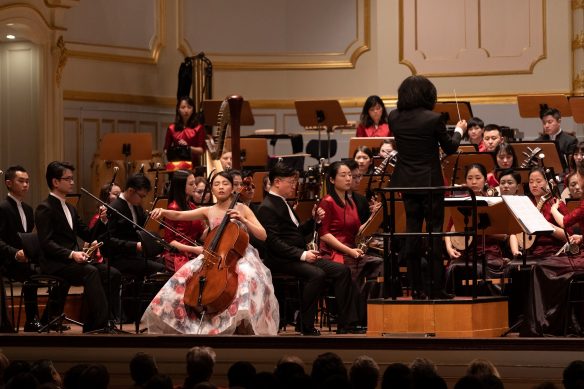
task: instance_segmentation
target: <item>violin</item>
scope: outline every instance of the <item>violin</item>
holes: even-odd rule
[[[237,262],[244,254],[249,242],[249,234],[236,223],[231,221],[227,211],[221,223],[210,232],[205,240],[201,267],[187,282],[184,297],[184,304],[193,310],[202,320],[205,315],[213,316],[226,310],[234,300],[238,286],[238,275],[236,271]],[[235,193],[228,209],[233,209],[239,199],[239,193]]]

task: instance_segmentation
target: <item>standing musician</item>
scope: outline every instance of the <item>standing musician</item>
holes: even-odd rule
[[[144,252],[144,247],[139,234],[133,224],[116,214],[112,212],[108,225],[109,238],[105,246],[105,251],[112,265],[122,273],[141,277],[158,272],[164,272],[165,265],[145,256],[149,254]],[[124,191],[111,203],[111,207],[115,209],[142,228],[146,222],[146,215],[142,206],[142,201],[147,195],[151,189],[151,184],[148,178],[143,174],[138,173],[130,176],[127,180]]]
[[[187,160],[192,162],[194,167],[199,164],[200,156],[204,153],[205,147],[205,131],[204,126],[197,121],[197,115],[194,111],[194,101],[189,97],[181,97],[177,103],[174,123],[169,125],[166,134],[164,148],[163,147],[169,161]]]
[[[151,302],[143,317],[150,333],[222,334],[236,334],[276,335],[278,330],[279,310],[272,283],[271,273],[264,265],[253,247],[248,244],[244,255],[238,260],[236,269],[238,284],[236,295],[229,307],[224,311],[213,317],[205,315],[201,321],[184,303],[186,283],[201,270],[201,266],[207,261],[206,253],[188,262],[177,271]],[[231,220],[261,240],[266,240],[266,232],[249,208],[238,202],[233,209],[228,209],[233,199],[233,184],[231,176],[226,172],[219,172],[211,181],[212,191],[217,200],[216,205],[185,211],[175,211],[158,208],[151,213],[154,219],[165,218],[182,222],[203,219],[213,228],[220,224],[226,213],[230,216]]]
[[[188,221],[177,221],[169,220],[165,222],[170,228],[164,228],[164,239],[172,246],[178,249],[179,253],[173,253],[166,250],[163,254],[167,270],[172,273],[178,271],[185,263],[199,255],[203,252],[203,246],[192,246],[192,242],[199,240],[203,233],[206,226],[204,222],[200,220]],[[198,208],[193,202],[192,197],[196,188],[194,175],[188,171],[178,170],[173,174],[168,195],[168,205],[166,209],[176,211],[185,211]]]
[[[391,187],[423,187],[440,186],[444,183],[440,161],[438,144],[446,154],[455,153],[467,126],[466,121],[462,120],[458,122],[454,133],[451,137],[446,130],[446,124],[441,115],[432,111],[437,99],[436,87],[424,76],[410,76],[403,81],[398,90],[397,109],[392,111],[389,116],[389,124],[394,134],[399,155],[390,183]],[[444,268],[442,264],[441,239],[436,237],[432,243],[432,270],[433,278],[430,291],[423,290],[423,285],[419,250],[421,237],[407,237],[405,250],[413,298],[426,299],[429,292],[436,298],[450,298],[454,297],[444,292]],[[444,216],[444,193],[436,192],[431,195],[426,194],[412,193],[403,193],[406,216],[406,232],[421,232],[423,222],[432,227],[432,232],[441,232]]]
[[[315,220],[311,219],[301,225],[297,216],[285,199],[295,197],[298,173],[292,168],[281,162],[277,162],[269,173],[271,187],[269,192],[264,199],[258,211],[258,218],[267,231],[266,248],[266,262],[272,271],[276,273],[295,276],[303,281],[301,322],[303,326],[296,329],[304,335],[313,336],[319,336],[320,332],[314,327],[318,299],[322,294],[326,279],[331,279],[334,285],[336,298],[339,309],[339,316],[338,333],[344,333],[358,329],[354,327],[358,324],[358,314],[356,308],[356,292],[352,283],[350,270],[346,265],[326,260],[320,257],[318,251],[312,250],[307,250],[305,236],[311,234],[314,230]],[[316,212],[316,205],[313,214],[319,221],[324,215],[324,211]]]
[[[51,193],[35,210],[35,221],[41,248],[43,252],[41,260],[41,270],[45,273],[63,278],[66,282],[59,294],[60,300],[60,306],[58,310],[52,310],[51,313],[58,313],[63,311],[66,296],[70,285],[84,285],[84,304],[89,307],[83,328],[85,332],[105,327],[108,319],[107,300],[103,285],[107,280],[107,267],[102,264],[88,264],[89,256],[79,248],[77,237],[94,244],[93,240],[96,235],[105,230],[107,218],[104,210],[101,215],[100,221],[91,231],[79,217],[74,207],[66,202],[66,195],[72,192],[74,183],[73,176],[74,166],[66,162],[52,161],[46,168],[46,181]],[[109,281],[113,291],[119,288],[120,278],[119,271],[111,272]]]
[[[323,198],[319,205],[325,212],[319,229],[320,243],[320,252],[323,257],[335,262],[345,264],[351,270],[352,280],[356,287],[361,293],[358,305],[360,324],[366,324],[366,311],[367,291],[363,289],[367,278],[381,275],[383,271],[382,266],[383,262],[381,258],[365,255],[363,249],[356,246],[355,238],[359,231],[362,224],[360,220],[356,206],[349,196],[352,179],[351,170],[345,162],[337,161],[329,166],[326,183],[328,195]]]
[[[561,127],[561,114],[559,110],[555,108],[549,108],[540,112],[540,118],[542,122],[544,133],[535,140],[538,141],[553,141],[556,145],[562,164],[563,169],[567,170],[569,167],[568,161],[570,156],[574,153],[578,142],[576,137],[565,132]]]
[[[5,172],[4,178],[8,193],[6,199],[0,203],[0,263],[1,269],[0,274],[22,282],[28,280],[30,276],[38,273],[30,262],[23,249],[23,244],[18,233],[27,232],[32,232],[34,228],[34,220],[33,209],[24,201],[29,189],[29,175],[23,166],[10,166]],[[24,332],[34,332],[39,330],[42,326],[39,320],[37,297],[37,288],[24,283],[23,292],[26,320]],[[2,320],[0,324],[0,333],[3,329],[12,332],[13,328],[7,317],[5,307],[2,305],[0,316]],[[0,292],[4,294],[4,287]]]
[[[373,95],[367,98],[364,104],[360,118],[360,122],[357,128],[356,135],[358,137],[387,137],[391,136],[391,131],[387,123],[387,110],[382,100],[379,96]]]

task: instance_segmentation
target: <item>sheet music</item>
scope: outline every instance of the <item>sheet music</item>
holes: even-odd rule
[[[527,234],[544,233],[553,233],[554,229],[553,227],[538,210],[531,200],[526,196],[518,196],[506,195],[501,197],[505,203],[524,230]]]
[[[500,203],[504,200],[500,197],[499,197],[476,196],[477,203],[482,202],[486,203],[488,206],[492,206]],[[467,201],[471,201],[473,199],[469,196],[464,196],[466,197],[446,197],[445,200],[447,202]]]

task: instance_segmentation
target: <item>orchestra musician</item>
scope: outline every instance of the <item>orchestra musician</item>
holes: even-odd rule
[[[468,120],[467,126],[468,130],[466,136],[462,139],[468,139],[468,142],[476,147],[477,147],[477,151],[482,152],[486,151],[486,146],[483,138],[484,128],[485,126],[483,120],[477,117],[474,117]]]
[[[499,183],[495,175],[496,169],[509,169],[515,166],[515,162],[516,160],[515,156],[514,151],[510,144],[505,142],[502,142],[495,147],[494,153],[496,162],[496,166],[495,171],[489,172],[487,175],[487,184],[493,188],[499,185]]]
[[[540,112],[540,117],[543,127],[543,134],[538,137],[535,141],[553,141],[556,145],[563,169],[567,170],[569,166],[568,162],[570,155],[574,154],[578,141],[576,137],[568,133],[561,128],[561,114],[559,110],[555,108],[549,108]]]
[[[389,186],[411,188],[443,185],[444,181],[440,161],[439,145],[446,154],[455,153],[467,127],[466,120],[459,121],[452,137],[447,133],[444,118],[439,114],[432,111],[436,103],[437,97],[436,89],[430,80],[422,76],[410,76],[403,81],[398,90],[397,109],[392,111],[389,116],[389,124],[394,134],[399,155]],[[430,290],[425,290],[421,270],[420,237],[408,237],[406,241],[405,254],[408,264],[408,270],[412,291],[412,296],[417,299],[426,299],[429,293],[436,298],[453,298],[444,289],[444,268],[442,264],[441,238],[433,238],[431,264],[433,277]],[[406,214],[406,231],[418,233],[422,231],[422,225],[425,219],[428,226],[432,225],[432,232],[441,232],[444,216],[444,193],[436,192],[432,194],[403,193],[403,197]]]
[[[496,147],[505,140],[503,139],[502,132],[499,126],[495,124],[489,124],[485,126],[483,134],[483,139],[485,146],[485,152],[494,152]]]
[[[382,266],[383,262],[382,258],[365,255],[363,249],[356,246],[355,238],[362,224],[360,220],[356,205],[349,196],[349,191],[351,187],[352,177],[350,167],[344,162],[338,161],[331,164],[328,169],[327,180],[327,194],[321,201],[319,205],[325,212],[318,230],[320,238],[319,250],[323,258],[348,266],[351,272],[353,282],[362,295],[357,305],[359,312],[359,322],[363,325],[366,321],[366,303],[368,296],[363,289],[367,278],[379,276],[383,273]]]
[[[5,171],[4,178],[8,193],[6,199],[0,203],[0,264],[1,268],[0,275],[22,282],[29,280],[30,276],[39,273],[23,250],[23,243],[18,233],[32,232],[34,228],[34,216],[32,207],[24,202],[29,189],[29,174],[23,166],[11,166]],[[36,332],[42,327],[39,317],[37,299],[37,288],[25,283],[23,287],[23,292],[26,321],[24,327],[24,332]],[[2,304],[0,315],[0,331],[13,332],[14,328],[8,319],[6,307]],[[4,304],[4,287],[0,292]]]
[[[180,221],[166,220],[165,224],[171,228],[164,228],[164,239],[172,246],[178,249],[178,253],[170,252],[166,249],[163,254],[167,271],[173,273],[177,271],[187,262],[203,252],[202,245],[194,246],[190,243],[199,240],[203,234],[206,226],[203,221],[199,220],[187,221]],[[194,175],[189,171],[179,170],[173,173],[168,196],[168,205],[166,209],[176,211],[185,211],[198,208],[193,202],[192,197],[196,189]]]
[[[387,110],[382,100],[379,96],[373,95],[367,98],[364,104],[360,118],[360,122],[357,128],[356,137],[387,137],[391,136],[391,131],[387,122]]]
[[[278,330],[279,310],[272,283],[271,273],[262,262],[254,248],[248,244],[244,256],[237,261],[238,286],[236,295],[232,303],[225,311],[214,316],[205,315],[201,320],[184,305],[185,284],[198,271],[204,261],[202,255],[188,262],[178,270],[159,292],[147,308],[142,319],[146,324],[149,333],[222,334],[241,334],[276,335]],[[220,172],[211,179],[212,194],[218,199],[216,205],[185,211],[176,211],[157,208],[151,213],[154,219],[164,218],[182,222],[205,219],[212,229],[220,224],[226,212],[233,221],[261,240],[266,240],[266,232],[251,210],[243,204],[239,203],[232,209],[228,208],[233,199],[233,178],[226,172]]]
[[[141,204],[143,200],[151,190],[151,184],[148,178],[143,174],[138,173],[130,176],[126,182],[124,191],[111,204],[110,206],[135,223],[133,224],[113,212],[109,217],[108,228],[109,238],[104,247],[112,266],[118,269],[121,273],[141,277],[165,271],[165,265],[147,256],[149,252],[144,252],[144,246],[134,224],[143,227],[146,222],[146,214]]]
[[[332,280],[334,286],[336,299],[339,310],[338,333],[346,333],[356,331],[362,332],[362,328],[357,328],[358,316],[356,305],[357,295],[352,283],[350,270],[346,265],[324,259],[319,256],[319,252],[314,250],[307,250],[306,246],[307,242],[305,236],[313,233],[315,223],[314,216],[319,221],[324,215],[324,211],[313,209],[313,217],[303,224],[299,223],[298,218],[285,199],[295,197],[298,173],[292,168],[281,162],[277,162],[269,173],[271,187],[270,191],[264,199],[258,211],[258,218],[267,231],[266,248],[266,263],[274,273],[296,276],[303,281],[301,322],[302,328],[298,325],[297,331],[309,336],[319,336],[320,332],[314,326],[317,310],[318,299],[322,294],[326,279]]]
[[[373,157],[373,153],[371,149],[366,146],[362,145],[357,147],[353,155],[353,159],[358,162],[359,169],[362,175],[368,174],[372,174],[374,170]]]
[[[203,124],[197,122],[197,115],[194,111],[194,102],[190,97],[186,96],[180,98],[177,103],[174,123],[170,124],[166,132],[165,143],[163,148],[169,161],[174,161],[187,160],[192,162],[193,166],[199,165],[200,155],[204,154],[205,146],[205,130]]]
[[[506,266],[510,260],[504,256],[510,251],[507,248],[509,243],[508,239],[514,239],[515,255],[520,254],[518,249],[515,234],[510,237],[506,235],[494,234],[496,235],[488,235],[475,237],[469,243],[469,250],[466,252],[470,259],[472,245],[477,245],[477,254],[481,256],[485,255],[485,262],[487,266],[485,277],[488,279],[501,278],[505,272]],[[449,263],[446,272],[447,285],[449,290],[457,290],[457,295],[462,294],[463,289],[457,281],[465,277],[466,267],[466,262],[463,258],[464,243],[455,248],[454,241],[454,237],[445,236],[444,239],[446,248],[449,258]],[[472,189],[477,196],[484,196],[487,192],[489,186],[486,180],[487,173],[485,168],[482,164],[474,163],[469,165],[465,166],[465,182],[468,187]],[[481,294],[500,294],[500,290],[495,289],[493,285],[487,285],[488,290],[481,291]],[[478,276],[482,276],[482,260],[477,260]],[[513,179],[513,172],[511,171],[500,177],[507,180],[507,174]],[[470,274],[467,273],[465,278],[470,279]],[[460,242],[464,240],[464,237],[459,237]],[[511,189],[509,189],[507,194],[511,194]],[[517,188],[516,182],[514,187]],[[453,227],[450,231],[454,231]]]
[[[568,174],[565,179],[566,183],[566,187],[562,193],[561,197],[564,202],[568,199],[580,199],[582,196],[582,189],[579,183],[577,172],[574,171]]]
[[[391,152],[393,151],[397,151],[396,148],[394,139],[384,139],[384,140],[379,150],[379,156],[383,158],[385,158],[389,157]]]
[[[43,255],[40,262],[42,272],[63,278],[66,282],[58,293],[60,306],[56,309],[51,309],[52,314],[58,314],[63,311],[66,296],[70,285],[84,285],[84,304],[89,307],[83,328],[85,332],[105,327],[108,319],[108,308],[106,295],[103,284],[107,282],[108,273],[105,264],[88,264],[89,256],[78,246],[77,237],[95,245],[94,238],[106,229],[107,217],[104,209],[99,222],[92,230],[80,219],[75,208],[66,202],[66,195],[72,192],[74,183],[74,166],[66,162],[53,161],[46,168],[46,179],[50,192],[46,200],[39,204],[35,212],[35,223],[37,227],[38,236]],[[112,269],[109,280],[112,290],[119,290],[120,282],[120,273]]]

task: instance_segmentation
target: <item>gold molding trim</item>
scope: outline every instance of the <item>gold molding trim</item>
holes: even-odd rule
[[[573,94],[579,96],[580,96],[584,95],[584,70],[582,70],[576,74],[575,75],[572,83],[573,85]]]
[[[44,3],[47,8],[63,8],[68,9],[76,5],[77,4],[70,4],[72,5],[63,4],[66,3],[77,3],[80,1],[78,0],[44,0]]]
[[[162,107],[174,109],[176,102],[175,97],[150,96],[96,92],[65,90],[62,99],[72,101],[99,102],[105,103],[122,104],[145,105]],[[522,93],[500,93],[496,94],[456,95],[457,101],[468,101],[475,104],[516,104],[517,100],[517,95]],[[257,109],[294,109],[294,100],[290,99],[257,99],[255,100],[250,100],[250,107]],[[338,100],[343,108],[356,108],[361,109],[364,101],[366,100],[366,97],[357,97],[339,98]],[[397,101],[397,96],[381,96],[385,104],[389,106],[395,106]],[[439,95],[438,101],[453,101],[456,96],[448,94]],[[543,91],[540,93],[530,93],[533,94],[546,94],[553,93],[571,95],[571,91]],[[584,70],[581,76],[584,86]]]
[[[584,0],[572,0],[572,8],[573,10],[577,9],[581,9],[584,8]]]
[[[335,53],[270,53],[269,55],[264,53],[256,53],[236,54],[205,52],[205,54],[213,60],[213,68],[223,70],[297,70],[320,69],[350,69],[355,68],[358,58],[366,52],[371,50],[371,0],[363,0],[363,40],[362,44],[354,48],[349,57],[338,60],[310,60],[310,57],[321,56],[339,56],[348,54],[351,47],[359,38],[358,34],[355,41],[349,43],[343,52]],[[180,15],[184,15],[184,0],[179,0],[177,8],[177,31],[176,31],[178,42],[177,50],[187,57],[195,55],[194,51],[184,37],[183,20]],[[307,57],[307,60],[297,62],[273,60],[277,56],[286,57],[297,57],[302,56]],[[256,61],[241,60],[241,57],[259,57],[260,59]],[[357,9],[357,27],[359,27],[359,0],[355,0]],[[229,60],[219,58],[229,56],[238,57],[237,59]],[[268,58],[264,61],[261,61],[261,57]]]
[[[580,31],[574,38],[572,41],[572,50],[575,50],[584,47],[584,31]]]
[[[101,45],[70,41],[69,43],[79,47],[86,47],[89,49],[73,49],[69,50],[69,56],[76,58],[100,61],[146,64],[157,64],[159,59],[160,53],[166,42],[166,9],[164,4],[164,0],[156,0],[157,8],[158,12],[155,15],[155,25],[156,23],[155,35],[153,36],[151,48],[147,49],[140,49],[128,47],[111,45]],[[129,51],[134,51],[145,54],[142,56],[139,55],[104,53],[94,49],[101,48],[115,49]]]
[[[56,45],[59,53],[58,58],[58,64],[56,70],[56,83],[60,88],[64,68],[67,62],[68,56],[68,52],[66,47],[62,36],[60,36],[57,41]]]
[[[402,39],[404,32],[404,14],[403,10],[404,6],[404,0],[399,0],[399,33],[400,37],[399,42],[399,49],[398,53],[399,57],[399,63],[408,67],[413,75],[423,75],[429,77],[451,77],[474,76],[503,75],[515,75],[532,74],[537,63],[547,58],[547,17],[546,0],[542,0],[543,46],[543,53],[532,61],[527,70],[503,71],[466,72],[440,73],[422,73],[418,72],[414,64],[408,60],[404,58],[404,44]],[[584,0],[573,0],[584,4]]]

